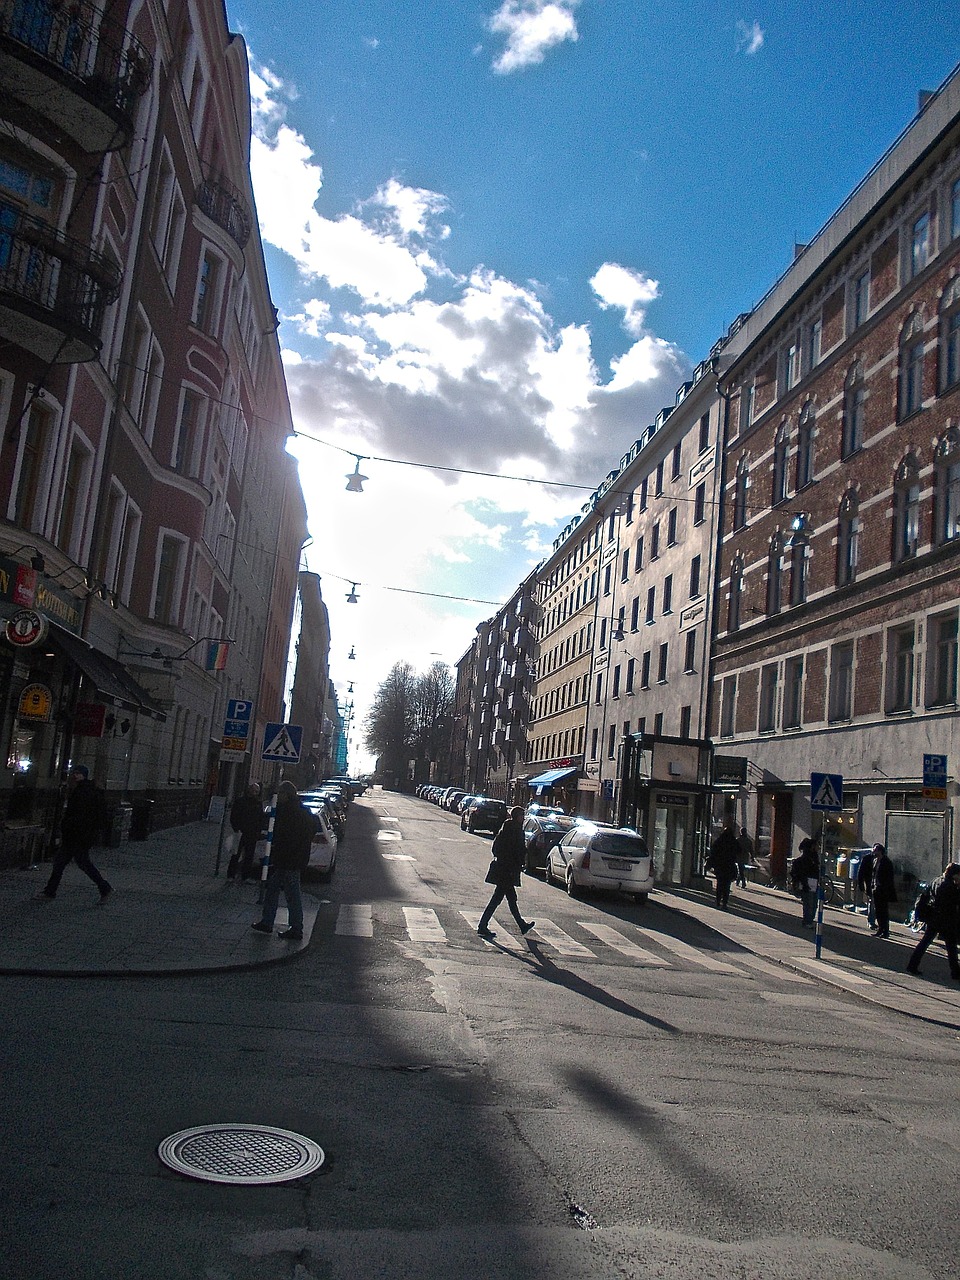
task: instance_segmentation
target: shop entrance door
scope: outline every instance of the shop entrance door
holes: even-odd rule
[[[693,811],[690,797],[658,793],[655,797],[653,842],[655,877],[661,883],[679,885],[684,883],[692,852],[692,817]]]

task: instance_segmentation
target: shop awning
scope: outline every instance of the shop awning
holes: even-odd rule
[[[575,766],[550,770],[527,781],[527,785],[538,790],[544,789],[553,785],[560,780],[578,772]]]
[[[85,641],[56,625],[50,625],[49,638],[65,657],[83,672],[103,696],[117,700],[129,708],[157,716],[164,716],[162,710],[127,670],[116,660],[91,646]]]

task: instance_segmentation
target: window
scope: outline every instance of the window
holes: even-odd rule
[[[74,559],[78,559],[80,542],[83,533],[84,517],[88,504],[90,475],[92,468],[92,455],[75,436],[71,443],[65,470],[63,491],[59,515],[56,540],[59,547]]]
[[[740,629],[744,567],[744,561],[738,556],[734,561],[731,567],[729,600],[728,605],[727,630],[732,633]]]
[[[864,383],[862,364],[858,361],[850,369],[845,380],[843,406],[841,450],[841,457],[847,458],[862,447],[864,438],[866,391]]]
[[[637,632],[639,624],[640,595],[634,597],[631,606],[631,632]]]
[[[917,310],[910,318],[904,327],[900,340],[899,351],[898,410],[899,420],[903,420],[922,409],[923,393],[924,346],[922,314]]]
[[[616,512],[610,514],[608,520],[607,541],[610,542],[614,541],[616,530]]]
[[[635,545],[634,572],[638,572],[643,568],[644,548],[644,541],[643,536],[639,536]]]
[[[171,464],[178,472],[187,475],[196,475],[196,450],[199,443],[200,420],[202,404],[200,394],[185,387],[182,393],[179,420],[173,446]]]
[[[630,492],[626,499],[625,516],[625,521],[628,525],[632,523],[634,515],[634,510],[635,496],[633,492]]]
[[[748,465],[745,457],[741,457],[737,466],[734,483],[733,508],[733,527],[735,531],[745,527],[747,520],[747,501],[749,481]]]
[[[658,736],[662,735],[663,732],[664,716],[662,712],[655,714],[654,718],[653,733]]]
[[[822,319],[818,317],[807,327],[807,335],[806,366],[808,371],[814,369],[820,361],[822,344]]]
[[[830,658],[829,699],[829,717],[831,721],[849,720],[852,716],[853,698],[854,652],[853,642],[843,642],[832,646]]]
[[[159,344],[155,339],[151,339],[140,413],[138,423],[140,430],[148,444],[152,443],[156,421],[158,404],[163,382],[164,358]]]
[[[684,668],[685,673],[690,673],[695,671],[696,651],[696,642],[697,634],[695,629],[687,632],[685,639]]]
[[[699,423],[699,440],[698,449],[701,454],[708,449],[710,441],[709,422],[709,412],[701,416]]]
[[[804,660],[802,656],[796,656],[787,660],[784,665],[783,724],[783,728],[800,728],[802,721],[802,704]]]
[[[647,624],[653,624],[655,616],[655,606],[656,586],[651,586],[648,590],[647,594],[646,611],[645,620]]]
[[[772,468],[772,484],[771,501],[774,506],[784,501],[787,497],[788,487],[787,461],[788,455],[788,425],[785,419],[779,426],[774,442]]]
[[[158,621],[171,625],[176,625],[179,618],[179,604],[182,585],[182,574],[185,545],[181,539],[171,534],[165,534],[162,538],[160,546],[152,617]]]
[[[692,600],[700,594],[701,566],[701,558],[699,554],[692,558],[690,566],[689,587],[689,595]]]
[[[664,468],[664,463],[662,459],[657,466],[655,476],[655,496],[662,496],[663,492]]]
[[[893,561],[898,562],[916,556],[919,544],[920,500],[919,463],[912,453],[904,458],[897,470],[894,483],[893,522]]]
[[[659,522],[655,522],[652,526],[650,534],[650,559],[656,559],[659,555],[659,537],[660,531]]]
[[[767,566],[767,582],[766,611],[768,615],[775,615],[780,612],[782,604],[782,570],[783,548],[782,536],[778,532],[771,540],[768,551]]]
[[[939,352],[940,386],[941,394],[960,384],[960,276],[953,279],[945,291],[941,302],[939,314]]]
[[[601,650],[607,648],[607,619],[603,618],[600,622],[599,639],[598,646]]]
[[[673,574],[665,575],[663,583],[662,600],[662,614],[668,614],[672,612],[672,594]]]
[[[625,684],[625,694],[631,694],[634,692],[634,687],[636,660],[634,658],[630,658],[627,663],[626,667]]]
[[[681,475],[682,465],[682,441],[675,445],[672,456],[671,478],[675,480],[679,479]]]
[[[640,687],[645,690],[650,688],[650,679],[651,651],[645,651],[642,656],[641,663],[641,678]]]
[[[720,719],[720,735],[724,737],[734,736],[735,727],[736,689],[737,679],[736,674],[723,677],[721,688]]]
[[[930,639],[931,650],[928,662],[930,686],[928,691],[929,705],[939,706],[956,704],[958,689],[958,617],[955,613],[930,620],[928,632]]]
[[[142,313],[138,312],[134,318],[130,330],[131,336],[127,351],[126,365],[123,380],[123,399],[135,420],[139,423],[145,394],[146,378],[151,346],[151,336],[148,324]]]
[[[838,586],[845,586],[855,581],[858,567],[860,522],[858,512],[858,496],[854,490],[850,490],[843,496],[838,513],[837,561],[836,581]]]
[[[781,373],[781,395],[789,392],[799,380],[800,374],[800,348],[799,343],[795,338],[785,349],[782,356]]]
[[[803,533],[795,532],[792,536],[790,542],[790,605],[795,607],[805,602],[808,588],[808,568],[810,548],[807,536]]]
[[[691,716],[691,708],[688,704],[681,707],[679,736],[682,738],[690,738]]]
[[[658,683],[665,683],[667,679],[668,655],[668,643],[664,642],[659,646],[658,661],[658,672],[657,677]]]
[[[594,727],[592,731],[591,740],[591,759],[596,760],[598,756],[599,727]]]
[[[931,222],[929,213],[923,213],[913,224],[911,230],[909,261],[909,277],[913,278],[923,270],[931,259]]]
[[[612,698],[617,699],[620,695],[621,673],[621,665],[617,664],[614,668],[611,695]]]
[[[608,748],[607,753],[608,759],[613,760],[616,754],[616,724],[610,724],[608,731]]]
[[[603,594],[607,595],[611,594],[612,566],[609,562],[605,567],[604,571],[603,588]]]
[[[935,471],[935,540],[940,545],[960,537],[960,429],[953,427],[948,430],[937,444],[934,461]]]
[[[621,581],[627,581],[629,574],[629,560],[630,558],[629,547],[622,552],[621,561]]]
[[[798,429],[798,446],[796,464],[796,487],[798,491],[813,482],[815,470],[815,445],[816,429],[815,412],[812,403],[808,402],[801,411]]]
[[[739,430],[742,435],[752,424],[755,416],[756,386],[755,380],[746,386],[741,397]]]
[[[762,666],[760,676],[760,700],[758,729],[762,732],[771,732],[776,730],[778,682],[779,670],[777,662]]]
[[[915,661],[914,655],[915,633],[914,624],[891,630],[888,634],[887,710],[891,713],[911,711],[914,699],[914,683]]]
[[[668,514],[668,532],[667,539],[668,545],[675,545],[677,541],[678,510],[675,506]]]
[[[602,673],[597,675],[596,680],[595,701],[598,705],[602,703],[603,697],[603,677]]]
[[[694,523],[698,525],[703,523],[705,518],[706,492],[706,487],[705,483],[701,483],[695,490],[694,503]]]
[[[24,530],[38,532],[42,530],[45,501],[55,439],[56,416],[50,407],[37,399],[30,406],[25,425],[21,431],[21,448],[13,518],[14,523]]]
[[[639,507],[641,512],[646,510],[648,503],[648,477],[644,477],[641,483]]]
[[[219,289],[221,270],[220,260],[209,250],[202,254],[194,316],[194,322],[198,328],[210,333],[215,333],[218,327]]]
[[[851,288],[851,298],[850,311],[851,329],[855,329],[862,325],[868,316],[870,307],[870,274],[868,269],[856,275]]]
[[[951,239],[960,236],[960,178],[953,183],[951,188],[949,213],[950,229],[950,233]]]

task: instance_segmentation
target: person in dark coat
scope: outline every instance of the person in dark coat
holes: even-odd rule
[[[874,861],[871,878],[871,897],[876,919],[876,924],[873,931],[878,938],[889,938],[889,905],[897,901],[895,886],[894,868],[891,860],[887,854],[884,845],[878,843],[873,846]]]
[[[853,902],[845,909],[855,913],[859,910],[859,902],[862,901],[866,907],[868,925],[872,928],[875,923],[875,915],[870,890],[874,859],[874,854],[872,849],[861,857],[857,871]]]
[[[99,872],[90,859],[89,852],[94,843],[102,839],[106,816],[106,807],[103,793],[89,778],[89,772],[85,766],[77,765],[70,772],[68,795],[60,825],[60,846],[54,858],[51,874],[42,894],[52,900],[56,895],[64,871],[71,859],[97,885],[102,903],[111,894],[112,887]]]
[[[293,783],[285,780],[279,784],[267,878],[261,919],[251,926],[256,932],[272,934],[281,888],[287,901],[289,923],[287,928],[277,932],[279,937],[292,941],[303,940],[303,912],[300,882],[301,872],[308,867],[312,840],[317,827],[317,820],[301,803]]]
[[[522,935],[526,934],[534,927],[535,921],[524,921],[518,906],[516,888],[521,884],[521,873],[525,859],[525,845],[523,827],[525,812],[520,806],[511,809],[493,842],[492,849],[493,860],[486,879],[495,885],[494,891],[483,913],[478,926],[478,934],[485,939],[491,939],[496,935],[489,928],[489,923],[498,905],[505,899]]]
[[[737,873],[741,850],[732,819],[727,819],[721,832],[712,842],[706,864],[706,869],[712,871],[715,877],[716,907],[727,911],[731,885]]]
[[[907,972],[920,975],[920,962],[927,949],[938,934],[943,940],[947,953],[951,976],[955,979],[960,979],[960,960],[958,956],[958,938],[960,934],[960,863],[952,862],[945,869],[942,875],[933,883],[933,901],[929,919],[925,925],[924,932],[913,952],[907,966]]]
[[[805,838],[799,842],[797,857],[790,864],[790,875],[800,894],[802,905],[802,928],[813,928],[815,924],[819,892],[820,862],[819,848],[817,842],[810,838]]]
[[[747,888],[746,868],[753,862],[754,846],[753,842],[746,827],[741,826],[739,832],[738,839],[739,855],[738,853],[736,887]]]
[[[266,829],[266,812],[262,802],[260,784],[250,782],[244,795],[238,797],[231,806],[230,819],[232,830],[239,835],[237,848],[230,858],[227,870],[227,878],[234,879],[239,871],[241,880],[257,877],[253,865],[257,843]]]

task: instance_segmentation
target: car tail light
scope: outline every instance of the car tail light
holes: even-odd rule
[[[589,848],[585,850],[581,863],[581,868],[587,871],[590,867],[591,852]]]

